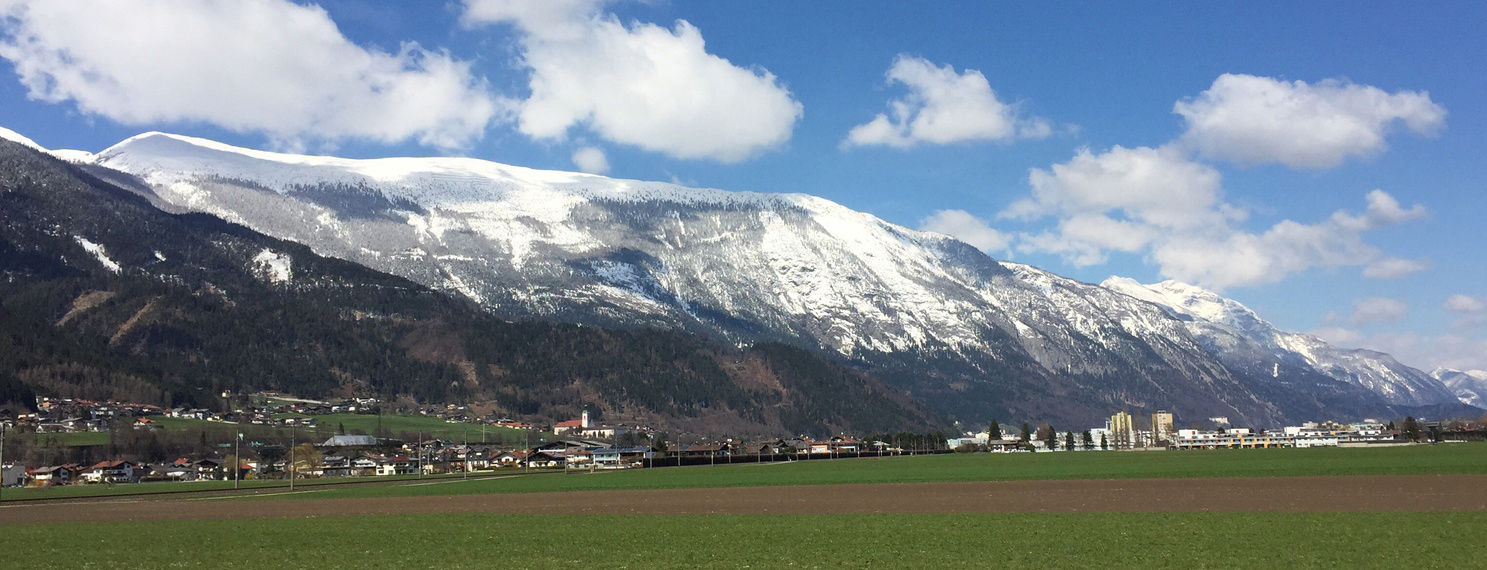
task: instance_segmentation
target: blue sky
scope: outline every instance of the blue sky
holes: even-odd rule
[[[1487,169],[1487,5],[1479,3],[1063,3],[735,2],[461,1],[440,2],[171,0],[141,5],[0,1],[0,124],[50,147],[96,151],[143,130],[167,130],[251,147],[353,156],[461,154],[514,164],[730,189],[815,194],[903,225],[952,233],[992,253],[1093,283],[1118,274],[1148,282],[1173,277],[1222,290],[1288,330],[1315,331],[1338,344],[1383,349],[1418,367],[1487,368],[1487,272],[1478,223],[1487,213],[1480,195]]]

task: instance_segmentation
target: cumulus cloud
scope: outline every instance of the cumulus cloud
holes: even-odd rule
[[[1010,236],[991,227],[984,221],[964,210],[940,210],[921,221],[920,230],[945,234],[956,238],[988,253],[1006,251],[1010,245]]]
[[[1362,324],[1380,322],[1392,322],[1403,318],[1409,311],[1408,305],[1402,301],[1385,297],[1370,297],[1356,301],[1353,306],[1353,310],[1350,320],[1355,324]]]
[[[1103,153],[1096,154],[1081,148],[1073,159],[1045,170],[1034,168],[1029,173],[1030,197],[1014,202],[1004,214],[1009,217],[1032,218],[1049,214],[1086,215],[1117,211],[1136,221],[1160,227],[1174,228],[1212,223],[1214,214],[1234,216],[1235,212],[1219,213],[1215,207],[1221,195],[1221,175],[1211,167],[1190,161],[1173,148],[1126,148],[1118,145]]]
[[[1173,110],[1186,121],[1186,130],[1180,140],[1204,156],[1246,164],[1279,163],[1294,168],[1330,168],[1353,156],[1369,156],[1385,149],[1387,136],[1398,123],[1416,134],[1430,136],[1442,129],[1447,111],[1422,91],[1399,91],[1390,93],[1375,87],[1330,79],[1311,84],[1301,81],[1286,82],[1271,78],[1237,74],[1223,74],[1208,89],[1196,97],[1176,102]]]
[[[908,148],[922,144],[946,144],[971,141],[1006,141],[1018,138],[1045,138],[1052,134],[1052,126],[1045,119],[1021,116],[1016,106],[1001,102],[981,71],[968,69],[958,74],[951,65],[938,66],[923,58],[899,54],[886,75],[889,83],[902,85],[910,91],[904,97],[888,101],[890,111],[850,130],[844,144],[850,146],[884,146]]]
[[[1193,161],[1173,147],[1114,148],[1099,154],[1081,149],[1072,160],[1046,169],[1032,169],[1029,174],[1030,196],[1015,202],[999,216],[1032,220],[1051,216],[1059,219],[1055,228],[1018,237],[1019,250],[1057,254],[1076,267],[1106,262],[1108,252],[1140,253],[1158,265],[1162,276],[1197,283],[1214,289],[1273,282],[1314,267],[1363,266],[1365,277],[1391,277],[1422,267],[1424,263],[1389,257],[1362,239],[1365,233],[1382,227],[1415,220],[1427,215],[1423,206],[1403,207],[1387,193],[1377,189],[1366,194],[1366,208],[1358,213],[1339,211],[1323,221],[1307,224],[1286,219],[1257,234],[1237,227],[1246,217],[1245,211],[1224,201],[1221,177],[1213,168]]]
[[[503,113],[502,100],[491,94],[485,81],[474,78],[467,62],[405,42],[395,54],[357,45],[346,39],[323,9],[282,0],[181,0],[90,2],[24,1],[0,3],[0,56],[10,61],[32,99],[53,103],[72,102],[81,112],[132,125],[162,122],[199,121],[235,131],[264,133],[283,145],[351,138],[389,143],[410,140],[448,149],[469,144]]]
[[[572,156],[572,160],[579,170],[586,173],[595,174],[604,174],[608,172],[610,167],[606,154],[599,148],[590,146],[586,146],[578,149]]]
[[[510,0],[468,0],[462,18],[466,25],[508,24],[518,30],[522,62],[530,71],[530,96],[519,104],[518,129],[534,139],[561,140],[575,126],[584,126],[601,138],[678,158],[738,162],[787,143],[803,109],[784,85],[765,69],[740,67],[707,51],[701,32],[687,21],[679,21],[670,29],[647,23],[626,24],[602,10],[603,1],[526,2]]]

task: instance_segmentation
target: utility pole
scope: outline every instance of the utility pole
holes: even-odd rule
[[[296,463],[294,458],[296,441],[295,437],[296,433],[295,428],[298,426],[291,424],[291,445],[289,451],[289,462],[288,467],[290,472],[289,489],[291,492],[294,490],[295,480]]]
[[[6,423],[0,420],[0,500],[3,500],[4,472],[4,439]]]
[[[241,462],[239,448],[243,435],[240,431],[234,441],[234,459],[233,457],[234,490],[239,490],[239,482],[241,475]]]

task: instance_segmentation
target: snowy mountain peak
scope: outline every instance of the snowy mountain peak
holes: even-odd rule
[[[830,201],[802,194],[769,194],[686,187],[668,183],[618,179],[583,173],[535,169],[464,157],[405,157],[358,159],[281,153],[238,147],[206,139],[159,132],[149,132],[131,137],[97,154],[98,164],[144,176],[149,183],[169,185],[207,178],[241,178],[283,194],[314,186],[362,187],[393,199],[407,199],[423,205],[455,205],[497,201],[519,195],[532,202],[579,199],[630,202],[664,201],[686,204],[745,204],[797,207],[819,212],[858,214]]]
[[[1243,330],[1262,331],[1274,328],[1253,310],[1239,302],[1197,286],[1174,280],[1168,280],[1153,284],[1141,284],[1133,279],[1122,277],[1112,277],[1102,282],[1101,286],[1130,296],[1162,306],[1180,317],[1187,317],[1215,323],[1220,323]]]
[[[67,149],[53,150],[45,148],[27,137],[7,128],[0,127],[0,140],[8,140],[22,145],[65,161],[87,163],[92,162],[94,154],[84,151]]]
[[[1487,407],[1487,371],[1481,370],[1458,370],[1446,368],[1438,368],[1429,373],[1432,377],[1442,382],[1463,403],[1479,407]]]
[[[14,131],[0,126],[0,139],[7,140],[18,143],[38,151],[47,152],[49,151],[33,141],[29,138]]]
[[[1423,372],[1400,363],[1388,354],[1364,349],[1339,349],[1312,335],[1279,330],[1245,305],[1197,286],[1173,280],[1152,284],[1142,284],[1130,278],[1112,277],[1102,282],[1102,287],[1159,305],[1188,323],[1189,331],[1230,365],[1270,370],[1279,381],[1281,366],[1296,366],[1322,373],[1336,380],[1360,386],[1380,395],[1392,403],[1410,405],[1435,404],[1452,401],[1450,393],[1440,381]]]

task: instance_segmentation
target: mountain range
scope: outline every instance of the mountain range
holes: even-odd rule
[[[798,347],[881,381],[952,419],[1033,418],[1086,426],[1120,408],[1142,413],[1167,408],[1187,422],[1222,416],[1252,425],[1330,418],[1392,417],[1420,410],[1448,410],[1472,402],[1455,387],[1375,351],[1339,349],[1309,335],[1279,331],[1240,303],[1177,281],[1146,285],[1115,277],[1099,285],[1071,280],[1031,266],[997,260],[949,236],[912,230],[813,196],[724,191],[518,167],[467,158],[396,158],[359,160],[262,152],[179,135],[146,132],[93,155],[69,150],[52,153],[90,176],[135,194],[167,213],[212,215],[279,240],[446,293],[504,320],[589,324],[615,330],[667,330],[737,348],[765,343]],[[267,254],[250,262],[271,277],[294,271]]]
[[[741,349],[677,331],[608,329],[561,323],[503,321],[464,298],[442,294],[405,279],[311,252],[306,246],[273,238],[210,215],[166,213],[148,203],[123,173],[61,160],[25,145],[0,140],[0,408],[33,405],[33,395],[132,401],[216,409],[220,393],[275,390],[312,397],[376,396],[397,405],[424,406],[447,402],[471,403],[471,409],[551,422],[576,417],[582,407],[601,411],[607,420],[691,434],[816,434],[946,426],[948,421],[879,380],[795,347],[766,342]]]

